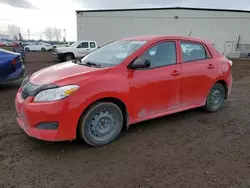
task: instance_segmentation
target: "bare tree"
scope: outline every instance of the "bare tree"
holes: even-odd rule
[[[44,32],[46,38],[50,41],[54,38],[54,35],[52,27],[47,27]]]
[[[53,31],[55,38],[57,42],[61,40],[62,34],[62,30],[58,28],[54,27]]]
[[[10,25],[8,25],[8,33],[11,35],[12,39],[16,40],[16,38],[17,40],[20,32],[20,27],[16,26],[18,25],[12,24]]]

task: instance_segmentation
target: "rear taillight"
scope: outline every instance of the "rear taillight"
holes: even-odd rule
[[[233,62],[227,58],[225,56],[223,63],[229,64],[231,67],[233,64]]]
[[[14,71],[16,70],[15,66],[16,66],[17,61],[18,60],[14,59],[12,61],[12,67]]]
[[[13,67],[15,67],[16,63],[17,63],[16,59],[13,59],[12,62]]]

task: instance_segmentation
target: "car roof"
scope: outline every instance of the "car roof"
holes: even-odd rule
[[[80,41],[76,41],[79,42],[96,42],[92,40],[82,40]]]
[[[181,36],[175,35],[177,36],[172,35],[174,36],[168,35],[147,35],[143,36],[139,36],[123,38],[120,40],[135,40],[148,41],[152,41],[169,40],[182,40],[193,41],[205,43],[211,43],[213,42],[209,41],[199,38],[187,36]]]

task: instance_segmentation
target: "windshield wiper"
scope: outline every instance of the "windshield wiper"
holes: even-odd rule
[[[78,64],[79,61],[80,63],[80,60],[78,59],[74,59],[73,58],[72,63],[77,64]]]
[[[87,62],[82,65],[92,66],[95,66],[99,68],[102,67],[101,64],[97,64],[92,62]]]

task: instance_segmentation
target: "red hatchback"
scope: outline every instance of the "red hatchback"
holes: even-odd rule
[[[78,135],[92,146],[100,146],[110,143],[118,137],[123,127],[139,122],[198,107],[202,107],[209,112],[215,112],[221,109],[231,90],[232,82],[231,68],[232,62],[219,52],[213,43],[191,37],[169,36],[145,36],[123,39],[110,43],[92,52],[80,60],[75,60],[51,66],[34,73],[25,79],[17,93],[15,101],[18,123],[28,135],[42,140],[53,141],[73,140]]]

